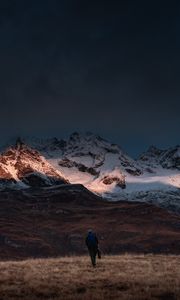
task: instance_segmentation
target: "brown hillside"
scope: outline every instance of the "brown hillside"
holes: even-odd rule
[[[118,202],[114,203],[106,202],[96,196],[80,185],[65,185],[54,188],[34,189],[29,189],[22,191],[3,191],[0,195],[0,245],[1,249],[0,254],[0,259],[15,259],[29,257],[45,257],[72,254],[81,254],[86,253],[86,249],[84,239],[88,228],[92,228],[96,230],[100,241],[101,248],[104,253],[113,254],[126,252],[145,253],[151,252],[156,253],[173,253],[180,254],[180,216],[172,214],[161,208],[143,203],[133,202]]]

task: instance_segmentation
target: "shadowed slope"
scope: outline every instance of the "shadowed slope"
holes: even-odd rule
[[[80,185],[63,185],[55,188],[31,189],[20,191],[7,191],[1,192],[0,199],[1,210],[0,211],[0,244],[1,248],[0,259],[14,259],[26,257],[43,257],[60,255],[85,253],[86,249],[84,241],[85,235],[89,228],[94,228],[99,236],[102,252],[109,253],[137,252],[171,253],[180,253],[180,217],[169,213],[165,210],[148,204],[135,202],[131,203],[127,202],[119,202],[113,203],[107,202],[96,196]]]

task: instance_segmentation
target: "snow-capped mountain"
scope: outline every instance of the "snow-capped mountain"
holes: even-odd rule
[[[10,147],[4,152],[0,156],[0,186],[2,187],[6,186],[11,187],[22,188],[40,186],[46,186],[65,183],[69,183],[68,182],[59,171],[54,169],[38,151],[29,147],[25,144],[18,138],[15,145]]]
[[[151,168],[152,166],[155,170],[156,169],[160,166],[161,166],[166,169],[176,169],[180,171],[180,145],[179,147],[178,145],[174,147],[166,150],[161,150],[153,146],[152,146],[145,152],[139,157],[139,162],[143,165]]]
[[[98,136],[91,133],[84,134],[84,135],[77,133],[73,133],[67,141],[52,140],[51,148],[49,145],[49,140],[46,140],[46,147],[45,145],[45,141],[35,140],[26,140],[27,143],[39,150],[48,161],[52,164],[54,168],[60,171],[72,183],[81,183],[91,190],[97,193],[102,194],[116,189],[121,190],[126,188],[126,181],[125,179],[128,174],[134,176],[139,176],[142,172],[140,165],[126,154],[122,150],[118,145],[110,143]]]
[[[53,166],[54,168],[58,170],[72,183],[81,183],[90,190],[110,200],[137,200],[150,202],[176,210],[178,206],[180,209],[180,177],[179,146],[166,150],[160,150],[154,147],[150,147],[147,152],[143,153],[137,161],[130,157],[117,145],[109,142],[96,135],[89,133],[85,134],[73,133],[67,141],[53,139],[50,147],[49,140],[40,144],[38,140],[33,139],[33,146],[39,150]]]
[[[0,157],[2,162],[0,166],[1,173],[1,177],[6,177],[10,180],[14,181],[18,181],[22,184],[31,185],[31,175],[33,172],[33,177],[38,174],[41,178],[45,176],[49,184],[53,184],[57,179],[63,182],[69,182],[73,184],[80,183],[90,190],[110,200],[130,200],[147,201],[176,210],[178,206],[180,211],[180,147],[178,146],[165,150],[161,150],[151,146],[147,151],[140,155],[139,159],[135,160],[128,156],[118,145],[110,143],[97,135],[90,133],[82,134],[75,132],[66,141],[61,139],[53,138],[50,139],[28,138],[23,139],[24,144],[20,146],[11,147]],[[4,158],[11,158],[11,151],[14,153],[20,151],[11,162],[6,162],[5,167],[3,163]],[[19,160],[21,166],[18,170],[22,170],[17,172],[17,166],[19,166]],[[31,159],[29,161],[29,151]],[[37,153],[33,156],[33,152]]]

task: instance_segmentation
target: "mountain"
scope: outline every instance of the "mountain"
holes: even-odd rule
[[[152,167],[156,169],[158,166],[162,166],[162,168],[169,169],[175,169],[180,171],[180,146],[178,145],[176,146],[166,150],[161,150],[155,147],[156,146],[151,146],[148,150],[141,155],[140,154],[139,160],[142,164],[148,167]]]
[[[7,177],[8,181],[12,180],[27,186],[32,186],[32,176],[29,175],[33,173],[33,177],[38,174],[38,178],[46,178],[45,182],[43,181],[42,185],[47,185],[56,183],[57,178],[61,183],[69,181],[72,184],[83,184],[86,188],[108,200],[115,201],[121,200],[132,201],[143,201],[159,205],[173,211],[180,212],[180,147],[178,146],[165,150],[161,150],[152,146],[136,160],[128,156],[118,145],[110,143],[99,136],[91,133],[82,134],[75,132],[66,140],[54,138],[45,139],[35,138],[23,138],[21,141],[23,151],[19,154],[20,168],[16,162],[18,168],[18,175],[14,173],[14,169],[5,167],[1,168],[1,177],[2,179]],[[27,172],[27,159],[22,157],[28,151],[32,153],[36,153],[34,157],[31,153],[28,165],[34,168]],[[1,157],[8,157],[6,152],[10,150],[5,150]],[[9,146],[12,151],[20,151],[15,147]],[[15,163],[5,163],[9,166]],[[38,180],[35,185],[39,185]],[[46,167],[42,168],[43,163]],[[23,172],[19,169],[23,169]]]
[[[67,181],[59,171],[55,170],[38,151],[29,147],[25,144],[18,138],[15,145],[10,147],[4,152],[0,156],[0,187],[11,187],[22,188],[33,187],[46,186],[60,184],[65,184],[69,182]]]
[[[26,143],[38,149],[41,153],[54,168],[62,173],[70,182],[75,184],[80,183],[95,193],[102,196],[107,199],[115,201],[120,200],[134,200],[150,202],[164,207],[174,211],[180,211],[180,181],[179,146],[165,150],[158,149],[152,146],[136,160],[128,156],[118,145],[110,143],[97,135],[90,133],[82,134],[75,132],[66,141],[55,139],[39,140],[41,139],[27,139]]]
[[[71,183],[79,183],[83,184],[90,189],[101,194],[106,191],[118,188],[123,189],[126,187],[125,178],[128,173],[134,176],[138,176],[143,172],[138,164],[138,163],[131,158],[125,153],[122,150],[118,145],[110,143],[99,136],[91,133],[87,133],[83,135],[76,132],[71,135],[67,141],[52,140],[51,148],[49,145],[49,140],[43,142],[38,139],[26,140],[29,145],[34,147],[40,151],[43,155],[56,169],[60,171],[68,178]]]

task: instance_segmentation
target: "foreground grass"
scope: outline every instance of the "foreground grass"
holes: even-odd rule
[[[18,262],[0,262],[0,300],[17,299],[30,300],[42,299],[57,300],[61,299],[65,300],[80,299],[87,300],[94,299],[111,299],[132,300],[152,299],[171,300],[180,299],[180,257],[176,256],[154,255],[124,255],[120,256],[106,256],[97,262],[97,267],[93,269],[90,264],[89,257],[70,257],[55,259],[43,259],[29,260]]]

